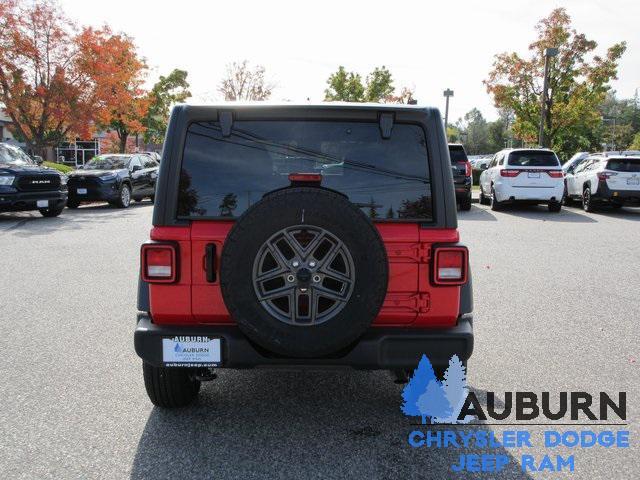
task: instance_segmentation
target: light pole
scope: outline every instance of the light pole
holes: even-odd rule
[[[558,55],[558,48],[546,48],[544,51],[544,69],[543,88],[541,96],[541,112],[539,130],[539,143],[541,147],[544,147],[546,142],[544,129],[545,117],[547,102],[547,94],[549,79],[549,67],[550,69],[549,59]]]
[[[444,97],[446,98],[445,117],[445,134],[448,126],[449,100],[449,98],[453,96],[454,94],[453,90],[449,89],[446,89],[443,93]]]

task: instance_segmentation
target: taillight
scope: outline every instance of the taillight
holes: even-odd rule
[[[617,175],[617,173],[613,172],[600,172],[596,174],[598,175],[597,176],[600,181],[604,181],[613,176]]]
[[[433,280],[436,285],[461,285],[467,282],[468,251],[466,247],[435,247],[433,257]]]
[[[470,177],[472,174],[472,167],[469,161],[466,161],[465,164],[465,176]]]
[[[551,178],[563,178],[563,174],[562,170],[548,170],[547,173]]]
[[[506,169],[500,170],[501,177],[516,177],[520,174],[520,170]]]
[[[144,281],[152,283],[171,283],[176,281],[177,277],[177,262],[176,245],[160,243],[149,243],[143,245],[141,249],[141,263],[142,277]]]

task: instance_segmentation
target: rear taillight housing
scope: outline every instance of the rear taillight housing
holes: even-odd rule
[[[147,282],[152,283],[174,283],[177,279],[177,245],[166,243],[147,243],[142,246],[141,251],[141,265],[142,279]]]
[[[500,170],[500,175],[503,177],[517,177],[521,172],[520,170],[508,169],[502,169],[504,170]]]
[[[600,172],[596,174],[598,175],[597,176],[600,181],[605,181],[609,178],[618,174],[614,172]]]
[[[469,161],[466,161],[465,164],[465,176],[469,177],[472,176],[472,167]]]
[[[547,173],[551,178],[563,178],[563,174],[562,170],[548,170]]]
[[[467,283],[468,255],[468,251],[466,247],[457,247],[435,247],[433,255],[433,271],[432,273],[433,283],[437,285],[461,285]]]

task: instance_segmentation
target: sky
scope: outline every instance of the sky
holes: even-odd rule
[[[611,44],[624,40],[629,44],[619,68],[619,79],[612,84],[620,98],[631,97],[640,86],[640,2],[627,0],[555,1],[539,0],[429,1],[325,0],[271,1],[236,0],[222,1],[109,0],[107,4],[91,0],[58,0],[68,15],[81,25],[99,26],[105,23],[133,37],[140,52],[150,66],[149,83],[177,68],[188,70],[193,97],[188,103],[212,103],[221,98],[216,90],[229,62],[245,60],[265,66],[269,80],[276,85],[272,99],[298,102],[323,100],[327,77],[340,65],[366,76],[374,67],[384,65],[391,70],[398,91],[402,86],[413,87],[419,103],[444,108],[443,89],[454,89],[449,118],[454,121],[476,106],[489,119],[495,119],[497,114],[482,82],[488,75],[495,53],[514,50],[526,56],[528,46],[535,38],[534,24],[557,7],[565,7],[572,18],[574,27],[598,43],[598,52],[603,53]]]

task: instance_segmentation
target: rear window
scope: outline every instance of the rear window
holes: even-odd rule
[[[449,150],[451,162],[452,164],[465,162],[469,160],[468,159],[463,147],[461,146],[453,146],[449,145]]]
[[[518,151],[509,153],[508,166],[527,167],[559,167],[559,161],[554,152],[546,151],[539,151],[534,150],[530,151]]]
[[[178,218],[208,217],[237,217],[267,193],[290,185],[288,178],[289,173],[319,173],[323,175],[322,186],[341,192],[373,219],[403,221],[429,221],[433,219],[429,170],[425,134],[420,126],[405,124],[395,124],[390,139],[382,139],[378,123],[310,121],[234,121],[230,137],[223,137],[219,122],[200,122],[191,124],[187,133],[181,172],[178,205]]]
[[[619,172],[640,172],[640,159],[612,159],[607,162],[606,169]]]

